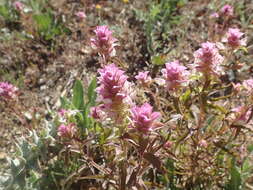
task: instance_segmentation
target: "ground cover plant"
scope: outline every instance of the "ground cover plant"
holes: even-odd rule
[[[1,138],[2,147],[6,146],[5,151],[0,151],[1,170],[0,189],[44,189],[66,189],[162,189],[181,190],[220,189],[229,190],[252,189],[252,153],[253,149],[252,134],[253,100],[252,91],[253,87],[252,68],[252,19],[253,5],[248,1],[189,1],[185,0],[137,1],[79,1],[75,2],[61,1],[55,2],[44,0],[39,1],[26,0],[22,1],[4,1],[0,6],[1,24],[1,60],[0,104],[1,116],[0,127],[16,132],[10,136]]]

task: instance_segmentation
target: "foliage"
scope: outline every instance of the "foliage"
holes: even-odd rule
[[[35,14],[33,17],[34,20],[36,24],[38,34],[45,40],[48,41],[48,40],[52,40],[58,35],[59,35],[70,32],[70,30],[65,27],[64,26],[62,20],[58,19],[55,19],[55,18],[51,12],[50,11],[46,13]]]
[[[169,37],[170,37],[167,32],[171,30],[172,25],[177,25],[180,21],[180,15],[175,14],[181,6],[182,7],[186,2],[186,0],[163,0],[159,1],[154,1],[150,2],[149,9],[148,11],[144,12],[138,10],[134,10],[137,17],[140,21],[144,22],[144,30],[147,40],[147,47],[148,51],[151,56],[158,56],[158,54],[162,53],[166,53],[167,50],[163,49],[164,45]]]
[[[11,24],[9,25],[16,23],[17,23],[19,17],[19,13],[13,8],[11,2],[9,1],[3,1],[2,5],[1,3],[0,6],[0,16],[5,20],[6,24]]]
[[[46,41],[50,42],[54,41],[56,37],[65,34],[70,34],[70,30],[66,27],[61,16],[55,16],[53,11],[49,8],[45,8],[47,4],[47,0],[41,0],[37,1],[33,0],[28,0],[24,2],[23,6],[23,10],[15,10],[13,3],[10,1],[4,0],[4,3],[0,7],[0,14],[3,18],[5,22],[7,27],[12,28],[20,29],[21,26],[28,30],[26,32],[30,33],[36,37]]]

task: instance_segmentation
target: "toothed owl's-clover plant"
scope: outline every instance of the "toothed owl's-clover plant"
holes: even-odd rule
[[[116,189],[120,190],[133,189],[169,189],[173,190],[194,189],[214,189],[237,190],[242,189],[248,175],[252,169],[248,157],[253,149],[247,134],[252,133],[253,100],[252,95],[253,79],[244,77],[241,81],[224,81],[224,77],[229,73],[234,72],[238,65],[237,61],[238,51],[247,46],[243,29],[227,26],[228,22],[235,14],[234,8],[230,5],[226,5],[209,18],[213,19],[224,19],[224,30],[218,38],[210,38],[193,48],[191,58],[188,62],[183,59],[166,60],[163,64],[148,67],[132,75],[128,69],[120,64],[119,57],[116,47],[118,42],[109,26],[103,25],[95,27],[93,35],[90,40],[90,46],[99,56],[99,67],[95,76],[87,87],[81,80],[76,80],[73,87],[72,98],[60,97],[61,105],[57,112],[50,111],[51,120],[45,120],[39,130],[28,129],[29,133],[28,137],[17,142],[18,151],[13,159],[9,158],[11,175],[4,183],[6,189],[60,189],[64,190],[73,189]],[[7,82],[0,82],[0,98],[6,101],[17,98],[17,88]],[[83,12],[76,12],[76,16],[79,20],[88,19]],[[17,11],[22,11],[23,5],[15,1],[13,5]],[[243,70],[237,70],[238,74],[243,75]]]

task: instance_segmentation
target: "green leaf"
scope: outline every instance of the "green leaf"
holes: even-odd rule
[[[175,169],[174,160],[170,158],[168,159],[167,159],[166,163],[166,167],[167,175],[163,175],[165,184],[167,184],[167,189],[175,190],[177,189],[175,185],[176,184],[175,179],[176,179],[175,175],[176,171]]]
[[[253,144],[251,144],[247,146],[247,149],[250,154],[253,150]]]
[[[235,166],[233,166],[231,170],[231,190],[236,190],[240,189],[241,182],[241,178],[240,174]]]
[[[70,103],[67,99],[66,97],[60,97],[61,107],[61,108],[68,109],[70,107]]]
[[[95,105],[96,97],[97,95],[95,90],[97,86],[97,82],[95,77],[94,77],[88,88],[88,99],[90,104],[91,102],[91,106],[94,106]]]
[[[226,184],[226,189],[229,190],[240,190],[241,188],[240,189],[241,183],[241,175],[238,170],[235,164],[235,160],[233,158],[232,161],[232,165],[230,171],[230,179],[227,185]]]
[[[4,17],[6,19],[10,18],[9,17],[9,13],[8,8],[2,5],[1,7],[0,5],[0,15]]]
[[[33,18],[35,21],[37,25],[38,29],[38,31],[42,33],[46,33],[50,28],[51,25],[53,21],[52,18],[49,13],[44,13],[46,14],[38,14],[33,16]]]
[[[185,93],[180,96],[180,100],[184,102],[185,102],[189,99],[191,94],[191,90],[189,88]]]
[[[73,94],[72,103],[75,107],[75,108],[79,110],[83,110],[84,106],[84,98],[83,100],[84,95],[83,88],[82,84],[80,80],[76,80],[75,85],[74,83]]]
[[[158,56],[153,56],[151,60],[152,62],[152,64],[157,65],[164,65],[166,61],[164,56],[160,55],[156,55]]]
[[[218,110],[224,114],[227,114],[228,110],[227,112],[226,108],[223,107],[215,104],[208,104],[208,107]]]
[[[90,123],[91,121],[89,117],[89,113],[91,105],[90,103],[87,103],[84,108],[83,115],[84,126],[87,128],[91,127],[90,126]]]
[[[150,10],[150,17],[153,18],[157,16],[160,12],[160,7],[158,6],[153,5]]]
[[[245,52],[246,53],[248,53],[248,49],[245,47],[242,46],[237,50],[241,50]]]
[[[249,159],[246,159],[243,164],[242,169],[242,173],[246,174],[244,173],[250,173],[251,169],[252,171],[253,166],[251,164]]]

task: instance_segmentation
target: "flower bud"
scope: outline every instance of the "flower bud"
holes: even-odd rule
[[[80,12],[75,13],[75,16],[80,20],[82,20],[86,18],[86,14],[82,11],[78,11]]]
[[[75,132],[76,132],[76,129],[74,125],[72,124],[67,125],[63,124],[61,124],[58,128],[58,136],[67,138],[71,138],[73,137]]]
[[[23,3],[19,1],[15,1],[13,4],[14,9],[20,12],[23,10],[24,6],[24,4]]]

